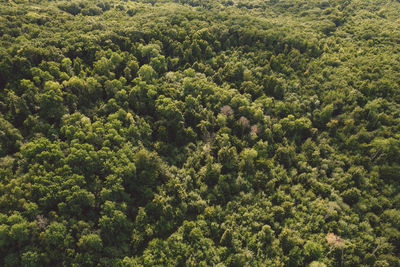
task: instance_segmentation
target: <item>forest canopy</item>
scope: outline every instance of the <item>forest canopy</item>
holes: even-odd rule
[[[400,2],[393,0],[204,0],[139,0],[135,1],[95,0],[48,1],[44,0],[12,0],[0,2],[0,266],[345,266],[400,266],[400,22],[398,18]]]

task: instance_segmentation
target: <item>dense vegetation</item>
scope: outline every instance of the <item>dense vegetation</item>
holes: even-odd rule
[[[400,39],[399,0],[239,0],[47,1],[0,1],[0,266],[342,266],[400,266]]]

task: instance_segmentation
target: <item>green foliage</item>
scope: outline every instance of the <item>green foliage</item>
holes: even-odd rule
[[[23,138],[18,129],[14,128],[13,125],[6,120],[4,118],[0,117],[0,140],[1,144],[0,151],[0,156],[4,156],[8,154],[12,154],[18,151],[21,145],[22,138]]]
[[[304,256],[306,261],[310,261],[319,260],[322,256],[323,252],[323,248],[320,244],[310,241],[304,245]]]
[[[148,65],[144,64],[146,65],[141,66],[138,72],[139,77],[143,79],[143,80],[147,82],[151,82],[156,76],[156,73],[152,66]],[[151,65],[155,65],[155,63],[154,63]],[[155,66],[157,70],[157,68],[159,67]]]
[[[113,0],[29,1],[15,0],[0,2],[0,266],[399,266],[400,240],[400,94],[398,1],[236,0],[165,0],[117,1]]]

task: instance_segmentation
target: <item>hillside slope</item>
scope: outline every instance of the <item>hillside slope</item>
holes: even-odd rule
[[[400,266],[400,36],[399,1],[345,0],[282,0],[278,1],[236,0],[117,1],[111,0],[78,1],[12,0],[0,3],[0,266]]]

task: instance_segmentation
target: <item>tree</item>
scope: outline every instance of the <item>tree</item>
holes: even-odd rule
[[[101,252],[103,246],[102,241],[99,235],[97,234],[89,234],[81,237],[78,242],[78,247],[86,251],[92,252],[96,253]]]
[[[42,266],[42,265],[39,254],[36,252],[32,251],[28,251],[24,253],[23,253],[21,257],[21,262],[22,266],[26,267],[28,266],[37,267]]]
[[[39,99],[40,115],[42,118],[51,122],[59,121],[64,113],[66,112],[65,108],[63,104],[63,100],[62,95],[59,84],[55,82],[47,82],[45,85],[45,92],[41,94]]]
[[[277,99],[283,99],[284,94],[285,90],[284,87],[284,83],[282,79],[276,78],[273,76],[266,76],[263,80],[263,82],[264,92],[268,95],[275,97]]]
[[[255,161],[258,155],[257,151],[253,149],[251,149],[245,148],[240,154],[241,162],[240,160],[239,166],[239,170],[246,173],[247,174],[254,174],[255,170]]]
[[[304,256],[305,258],[308,262],[318,260],[322,257],[323,248],[322,247],[319,243],[316,243],[312,241],[308,241],[304,246]]]
[[[73,2],[71,3],[66,3],[58,5],[58,6],[60,9],[69,13],[72,15],[76,15],[80,13],[81,11],[81,9],[77,3]]]
[[[128,248],[127,243],[129,239],[129,235],[130,223],[126,214],[122,211],[117,209],[116,203],[110,201],[106,201],[102,208],[102,214],[103,214],[99,220],[100,234],[102,240],[106,246],[117,246],[121,248],[121,253],[125,253]],[[97,244],[96,246],[99,247],[99,239],[92,237]]]
[[[143,79],[145,81],[149,83],[150,83],[154,80],[153,79],[157,77],[157,74],[152,67],[152,66],[145,64],[146,65],[142,65],[138,71],[138,73],[139,77]]]
[[[6,120],[4,118],[0,117],[0,145],[1,143],[0,150],[0,156],[4,156],[10,154],[12,154],[18,151],[22,143],[22,136],[18,130],[18,129],[14,128],[13,125]]]

